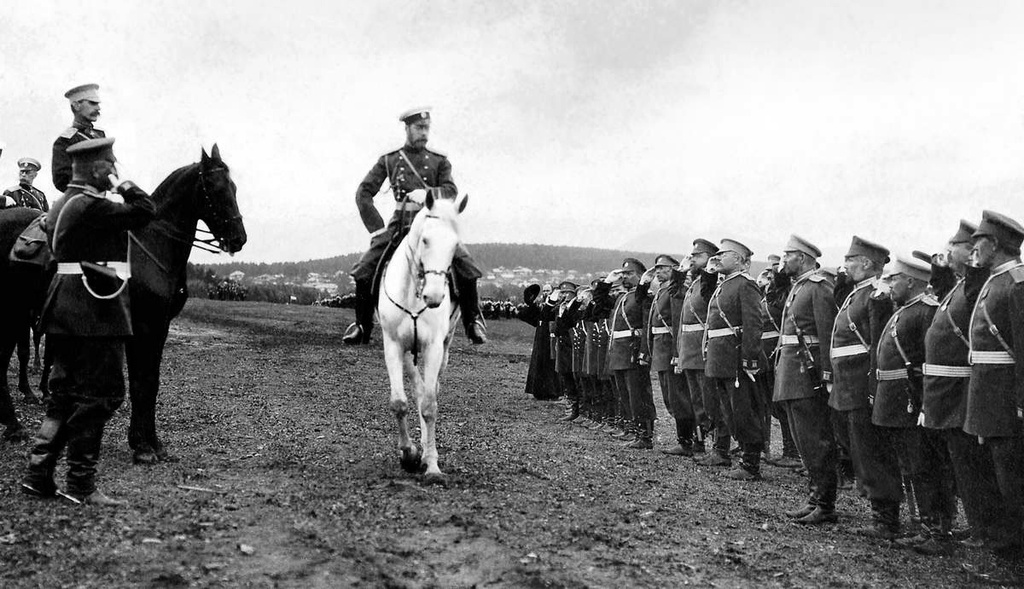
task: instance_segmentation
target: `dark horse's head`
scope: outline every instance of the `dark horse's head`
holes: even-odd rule
[[[220,248],[229,253],[234,253],[240,250],[248,240],[236,198],[236,186],[230,176],[230,170],[221,158],[218,146],[214,144],[209,155],[203,148],[201,160],[198,165],[199,198],[198,207],[199,219],[205,222]]]

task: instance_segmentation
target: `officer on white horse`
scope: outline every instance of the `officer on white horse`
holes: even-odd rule
[[[370,247],[354,267],[352,274],[356,282],[355,323],[349,326],[343,338],[345,344],[369,344],[373,325],[374,303],[374,278],[390,258],[396,245],[407,233],[414,217],[423,207],[428,193],[435,199],[454,199],[458,193],[451,175],[451,164],[444,154],[426,147],[431,123],[430,108],[411,109],[398,117],[405,124],[406,142],[402,148],[382,155],[357,188],[356,203],[363,221],[371,237]],[[463,321],[468,339],[477,344],[486,342],[485,324],[480,309],[476,283],[482,273],[461,243],[455,254],[452,266]],[[397,205],[394,214],[386,226],[373,201],[386,178],[389,182]]]

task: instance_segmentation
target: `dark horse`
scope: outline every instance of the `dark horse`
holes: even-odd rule
[[[201,161],[175,170],[156,189],[152,195],[156,208],[156,218],[144,228],[130,235],[131,278],[129,284],[134,334],[126,344],[131,410],[131,422],[128,437],[136,463],[150,464],[162,460],[172,460],[156,432],[156,405],[162,356],[170,322],[182,309],[188,296],[186,288],[186,266],[193,245],[214,245],[230,253],[239,251],[247,239],[236,199],[236,187],[230,176],[229,168],[221,159],[218,147],[214,145],[209,155],[203,149]],[[212,237],[208,239],[197,239],[197,224],[200,219],[206,224]],[[0,360],[11,357],[9,351]]]

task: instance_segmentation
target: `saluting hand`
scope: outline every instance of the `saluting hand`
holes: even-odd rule
[[[427,193],[426,189],[416,189],[409,192],[407,196],[409,200],[418,204],[424,205]]]

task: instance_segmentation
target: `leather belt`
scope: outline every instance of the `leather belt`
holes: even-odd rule
[[[940,365],[925,363],[922,367],[924,376],[933,376],[955,378],[967,378],[971,376],[972,371],[970,366],[960,366]]]
[[[707,331],[707,336],[709,339],[723,337],[727,336],[736,335],[731,328],[721,328],[719,329],[712,329]]]
[[[761,338],[763,340],[779,338],[780,336],[779,331],[774,331],[763,332]]]
[[[876,377],[878,381],[892,381],[909,379],[909,374],[907,368],[902,368],[898,369],[892,369],[890,370],[876,369]]]
[[[800,345],[799,336],[790,334],[792,335],[784,335],[780,336],[779,344],[783,346],[792,345]],[[802,337],[807,345],[819,344],[819,338],[816,336],[806,335]]]
[[[661,326],[651,327],[650,333],[653,335],[671,334],[671,330],[669,327]]]
[[[683,324],[679,327],[681,332],[701,332],[705,329],[703,325],[698,323],[693,324]]]
[[[617,330],[612,332],[612,339],[620,339],[639,336],[642,331],[634,329],[635,330]]]
[[[79,262],[59,262],[57,265],[57,274],[72,275],[80,275],[84,273]],[[96,262],[96,264],[112,269],[122,279],[129,276],[129,266],[128,262],[114,261],[108,262]]]
[[[867,349],[863,344],[854,344],[852,345],[837,347],[833,347],[830,352],[830,358],[834,359],[844,357],[855,356],[869,353]]]
[[[996,364],[1001,365],[1016,364],[1014,359],[1007,351],[977,351],[971,350],[969,360],[972,364]]]

